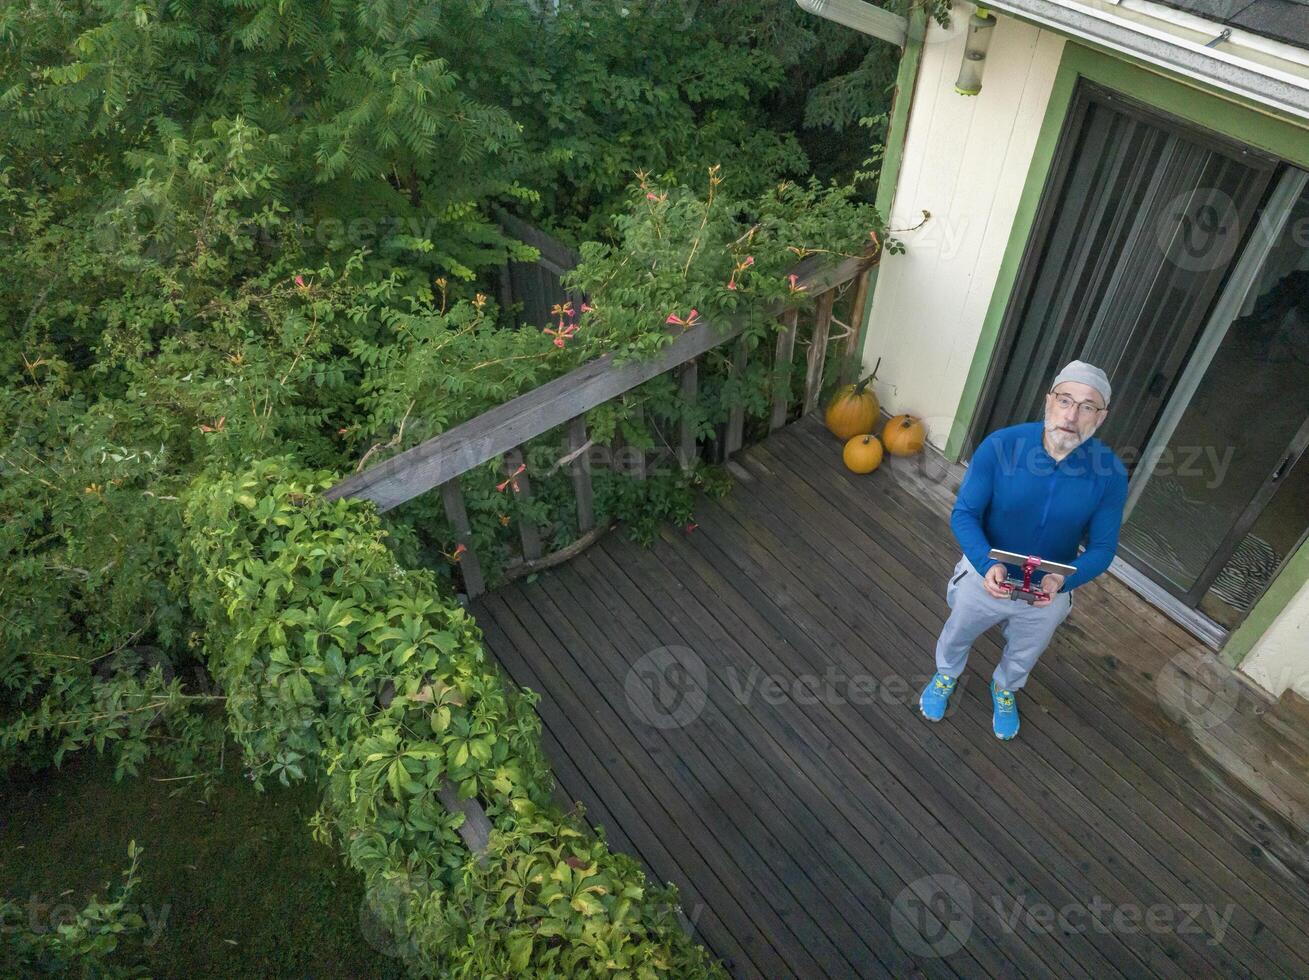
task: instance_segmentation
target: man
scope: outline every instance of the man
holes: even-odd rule
[[[920,695],[920,710],[929,721],[941,720],[975,639],[990,627],[1003,622],[1006,645],[991,682],[994,734],[1003,741],[1018,733],[1019,715],[1015,698],[1056,629],[1072,609],[1072,591],[1107,570],[1116,551],[1127,491],[1127,470],[1108,446],[1092,436],[1106,419],[1111,390],[1107,375],[1096,367],[1076,359],[1059,372],[1046,395],[1044,421],[1015,425],[989,434],[975,451],[953,509],[950,525],[965,555],[955,567],[945,595],[952,611],[935,646],[937,672]],[[1074,566],[1075,574],[1033,573],[1042,593],[1032,604],[1010,599],[1001,586],[1011,574],[1021,579],[1021,569],[989,558],[992,547]],[[1078,546],[1085,538],[1088,549],[1078,557]]]

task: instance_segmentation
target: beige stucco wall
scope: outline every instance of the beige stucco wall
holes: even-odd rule
[[[1309,583],[1303,585],[1255,644],[1240,666],[1240,670],[1273,695],[1278,697],[1288,688],[1309,699]]]
[[[866,375],[881,357],[876,390],[884,408],[892,413],[908,412],[925,418],[930,443],[943,448],[960,399],[1002,259],[1062,51],[1063,38],[1000,15],[992,38],[980,95],[968,98],[953,91],[964,48],[964,33],[971,7],[957,5],[951,29],[929,26],[907,128],[902,168],[890,216],[892,229],[911,229],[895,233],[908,247],[904,255],[885,255],[879,267],[863,359]]]

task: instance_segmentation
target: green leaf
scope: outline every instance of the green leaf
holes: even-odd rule
[[[533,936],[529,933],[520,933],[511,936],[507,941],[507,945],[510,956],[510,968],[516,971],[525,971],[530,963],[533,946]]]

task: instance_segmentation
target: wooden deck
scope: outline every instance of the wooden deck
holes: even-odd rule
[[[917,713],[917,691],[933,670],[934,641],[946,614],[944,579],[959,555],[942,510],[954,487],[925,492],[889,466],[866,478],[844,473],[836,445],[810,418],[788,427],[736,457],[746,476],[725,499],[700,501],[695,530],[668,529],[651,550],[611,534],[567,564],[483,597],[472,605],[490,649],[517,682],[540,693],[546,747],[566,798],[580,801],[614,846],[640,858],[654,879],[674,882],[698,937],[740,977],[959,976],[1309,976],[1309,887],[1303,878],[1302,842],[1214,777],[1160,703],[1171,662],[1197,654],[1191,640],[1107,576],[1076,592],[1075,608],[1020,696],[1022,731],[1012,744],[992,736],[987,682],[1003,642],[997,630],[981,638],[948,718],[932,726]]]

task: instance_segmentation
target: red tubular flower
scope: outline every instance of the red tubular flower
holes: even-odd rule
[[[553,337],[553,342],[556,347],[563,348],[565,345],[565,340],[570,338],[575,334],[578,329],[576,325],[565,326],[561,320],[558,329],[545,328],[542,332]]]
[[[727,286],[728,290],[736,290],[738,287],[736,281],[736,276],[754,264],[754,260],[753,256],[748,256],[736,264]]]
[[[515,493],[520,492],[520,488],[517,480],[517,476],[525,471],[525,463],[519,465],[515,471],[505,480],[500,483],[496,486],[497,491],[503,492],[508,486],[512,485]]]

